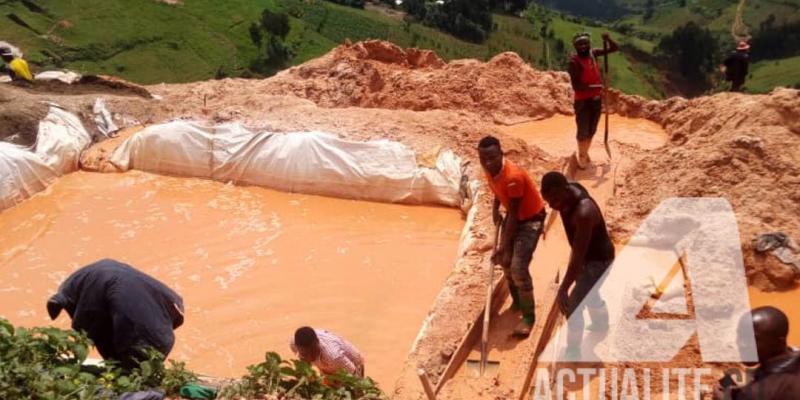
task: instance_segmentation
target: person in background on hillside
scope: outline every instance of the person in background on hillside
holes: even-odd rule
[[[33,82],[33,77],[27,63],[24,59],[15,56],[10,48],[6,47],[2,47],[0,50],[0,56],[6,64],[3,68],[4,72],[8,73],[13,81],[22,81]]]
[[[723,63],[726,80],[731,82],[731,91],[736,92],[740,92],[747,76],[749,72],[749,66],[750,62],[749,53],[750,45],[745,41],[741,41],[734,52],[725,59]]]
[[[577,127],[577,143],[578,151],[576,155],[577,166],[583,170],[591,161],[588,152],[591,146],[592,139],[596,132],[602,113],[602,104],[603,82],[598,57],[618,51],[618,46],[610,37],[608,33],[602,33],[603,42],[608,44],[607,50],[601,49],[592,49],[590,33],[582,32],[576,34],[573,38],[573,43],[576,53],[570,60],[568,70],[574,92],[574,108]]]
[[[715,388],[713,399],[718,400],[726,399],[739,400],[791,400],[800,399],[800,351],[789,346],[787,342],[787,338],[789,331],[789,322],[787,316],[780,310],[774,307],[767,306],[757,308],[751,311],[753,331],[755,338],[756,352],[758,359],[758,363],[744,363],[749,367],[759,365],[756,370],[752,381],[740,387],[733,382],[728,382],[727,389],[719,385]],[[746,330],[739,329],[739,339],[744,338]],[[743,317],[740,321],[740,328],[749,320]],[[747,345],[740,343],[742,347]],[[721,383],[726,379],[722,378]]]
[[[135,368],[146,356],[144,349],[151,347],[167,356],[173,347],[175,340],[173,331],[184,323],[184,307],[182,298],[164,284],[126,264],[110,259],[104,259],[81,268],[68,277],[60,286],[57,293],[47,301],[47,310],[51,319],[55,320],[64,308],[72,319],[72,328],[77,331],[84,331],[93,342],[104,359],[118,361],[123,368]]]
[[[511,308],[522,312],[522,319],[514,329],[513,336],[528,337],[535,321],[535,304],[532,280],[529,267],[543,229],[546,216],[545,206],[537,187],[525,170],[504,158],[499,140],[491,136],[486,136],[477,144],[480,162],[486,174],[487,183],[494,195],[492,213],[494,225],[501,230],[500,242],[492,258],[493,265],[498,264],[502,266],[513,301]],[[501,223],[503,219],[499,210],[501,203],[506,212],[505,220]]]
[[[300,359],[310,363],[319,369],[324,376],[332,375],[342,371],[358,377],[364,377],[365,370],[363,357],[357,349],[351,343],[332,333],[321,329],[315,329],[306,326],[296,330],[294,337],[290,342],[290,348]]]
[[[608,312],[604,301],[597,290],[593,290],[614,260],[615,250],[610,238],[600,207],[583,186],[576,182],[569,182],[563,174],[553,171],[544,175],[541,186],[544,198],[551,207],[559,212],[571,250],[568,266],[557,295],[557,303],[562,312],[568,319],[566,361],[580,361],[584,325],[582,305],[587,307],[593,324],[587,328],[591,331],[604,331],[608,329]],[[570,293],[569,290],[574,282],[574,287]]]

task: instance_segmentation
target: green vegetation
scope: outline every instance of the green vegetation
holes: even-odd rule
[[[222,389],[219,398],[224,399],[241,399],[261,398],[266,395],[276,395],[282,399],[315,399],[338,400],[377,400],[386,398],[382,392],[370,378],[362,378],[343,373],[323,378],[307,362],[298,360],[282,360],[278,353],[270,352],[265,355],[265,361],[248,367],[249,373],[236,383]]]
[[[426,24],[450,33],[460,38],[477,43],[481,43],[488,37],[492,27],[492,8],[488,0],[450,0],[446,1],[424,0],[406,0],[401,4],[404,10],[418,21],[422,21]]]
[[[708,29],[702,28],[693,22],[689,22],[675,30],[673,34],[663,37],[657,48],[657,54],[662,58],[663,62],[676,70],[685,78],[702,87],[710,87],[707,77],[715,68],[715,55],[717,51],[717,42]]]
[[[504,51],[514,51],[537,68],[562,69],[572,49],[570,42],[574,31],[590,30],[598,46],[601,32],[611,30],[613,38],[622,45],[623,52],[610,57],[612,85],[624,92],[658,98],[668,95],[666,88],[675,88],[668,66],[654,55],[658,42],[691,20],[709,29],[720,44],[716,61],[734,45],[730,37],[730,24],[734,17],[737,2],[729,0],[652,0],[652,16],[645,22],[648,0],[569,0],[584,14],[590,15],[598,8],[617,20],[605,22],[557,13],[539,5],[549,3],[562,8],[567,0],[550,0],[533,4],[528,0],[485,0],[497,12],[491,15],[491,24],[480,27],[488,36],[483,40],[465,41],[431,26],[437,24],[413,18],[398,11],[386,12],[377,7],[355,8],[324,0],[194,0],[172,5],[153,0],[82,0],[60,1],[32,0],[0,0],[0,13],[8,18],[0,26],[0,37],[22,48],[34,69],[66,68],[85,73],[116,75],[139,83],[184,82],[230,76],[265,76],[287,66],[297,65],[322,55],[346,40],[385,39],[404,47],[416,47],[434,50],[444,59],[475,58],[486,60]],[[787,0],[749,0],[742,16],[755,35],[760,24],[772,17],[774,28],[800,19],[800,5]],[[274,13],[288,15],[289,31],[285,36],[270,34],[261,20],[264,9]],[[775,77],[775,84],[792,85],[794,80]],[[456,23],[457,10],[444,20]],[[798,55],[790,48],[783,58]]]
[[[745,84],[747,91],[753,93],[767,93],[777,86],[786,86],[800,89],[800,56],[778,60],[769,60],[758,62],[752,65],[749,77]]]
[[[112,399],[125,392],[144,390],[150,388],[162,388],[167,394],[176,394],[185,383],[196,380],[196,376],[186,370],[184,364],[171,361],[170,367],[165,367],[163,355],[155,351],[149,351],[145,360],[136,368],[130,371],[123,370],[108,362],[103,367],[83,366],[91,343],[85,335],[56,328],[37,328],[29,329],[13,326],[7,320],[0,318],[0,399],[11,399],[51,400],[60,399]]]
[[[150,349],[137,369],[124,370],[108,362],[101,366],[83,365],[92,343],[84,334],[50,327],[32,328],[15,327],[0,317],[0,399],[37,400],[81,399],[115,399],[123,393],[157,388],[168,395],[177,395],[184,384],[197,381],[197,375],[187,370],[184,363],[170,360],[169,366],[165,366],[163,355]],[[340,373],[323,379],[307,362],[296,360],[282,360],[277,353],[266,353],[265,362],[248,367],[249,374],[223,388],[218,399],[261,398],[266,395],[278,395],[281,399],[372,400],[385,399],[384,395],[372,379],[356,377],[346,373]]]
[[[260,22],[251,24],[249,30],[250,37],[253,44],[260,50],[255,59],[251,64],[250,70],[258,73],[273,74],[287,67],[287,63],[292,56],[292,52],[288,47],[285,42],[286,37],[291,29],[288,15],[284,13],[276,13],[266,9],[262,12]],[[219,78],[225,76],[224,71],[219,71],[217,75]]]

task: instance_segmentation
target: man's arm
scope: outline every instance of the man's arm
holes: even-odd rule
[[[493,202],[492,215],[494,225],[497,226],[499,225],[502,219],[502,215],[500,213],[500,204],[499,198],[495,197]]]
[[[566,301],[569,289],[582,271],[585,263],[585,257],[590,243],[592,230],[598,220],[597,211],[591,202],[580,202],[573,218],[575,219],[574,224],[576,228],[575,237],[572,244],[572,248],[569,263],[561,285],[559,289],[559,304],[566,315],[567,307]]]
[[[506,218],[502,228],[500,244],[498,248],[499,249],[498,253],[502,254],[506,257],[510,256],[513,250],[513,242],[516,235],[518,223],[518,211],[521,204],[522,198],[511,198],[509,201],[509,209],[506,214]],[[509,260],[502,259],[502,264],[505,265]]]
[[[612,39],[608,33],[603,33],[602,37],[604,41],[607,41],[608,46],[607,50],[602,48],[592,50],[595,57],[599,57],[619,51],[619,47],[617,43]]]

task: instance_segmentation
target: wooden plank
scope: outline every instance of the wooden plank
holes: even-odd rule
[[[420,368],[417,372],[419,378],[421,382],[425,392],[428,400],[436,400],[435,394],[428,376],[424,369]]]
[[[457,348],[454,352],[445,370],[440,377],[435,389],[435,394],[438,394],[446,382],[453,377],[460,368],[466,361],[472,349],[481,337],[483,323],[484,307],[482,307],[475,319],[468,332],[462,339]],[[505,282],[505,276],[501,275],[500,279],[495,281],[492,299],[492,313],[497,313],[505,302],[509,295],[508,286]]]
[[[529,394],[531,383],[536,370],[539,358],[546,348],[561,316],[561,312],[557,304],[557,295],[553,300],[547,318],[541,327],[540,334],[536,343],[531,360],[527,368],[527,372],[519,394],[519,400],[530,400]],[[550,290],[550,294],[557,292],[558,284],[553,284]]]

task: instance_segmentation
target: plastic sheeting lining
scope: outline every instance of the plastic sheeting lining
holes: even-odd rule
[[[323,132],[304,132],[284,134],[264,132],[254,133],[237,124],[208,126],[195,122],[177,121],[149,127],[137,133],[115,150],[109,160],[120,170],[136,169],[170,175],[199,177],[267,187],[280,190],[355,199],[414,204],[439,204],[458,207],[461,202],[459,188],[462,173],[460,160],[450,151],[440,152],[434,168],[419,167],[414,152],[401,143],[383,140],[364,142],[347,141]]]
[[[39,124],[36,143],[33,150],[9,143],[0,142],[0,210],[11,207],[17,204],[53,183],[57,177],[77,169],[81,152],[91,144],[91,137],[76,116],[52,105],[48,114]]]
[[[0,142],[0,210],[9,208],[19,203],[53,183],[59,174],[45,163],[41,158],[24,147],[9,143]]]

